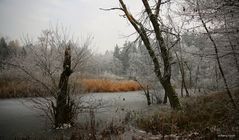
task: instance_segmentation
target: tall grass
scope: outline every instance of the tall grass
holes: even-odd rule
[[[123,92],[128,91],[132,91],[141,90],[141,88],[137,82],[130,80],[122,80],[118,81],[114,80],[100,79],[84,79],[82,80],[81,81],[82,85],[87,92],[118,92],[122,91]]]

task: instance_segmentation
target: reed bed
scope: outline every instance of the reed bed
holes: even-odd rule
[[[100,79],[84,79],[80,81],[84,89],[88,92],[119,92],[134,91],[141,90],[141,88],[137,82],[130,80],[118,80]]]
[[[0,81],[0,98],[10,98],[27,97],[32,97],[45,96],[45,94],[44,92],[40,92],[40,89],[31,83],[26,81],[7,81],[3,80],[5,81]]]
[[[75,79],[72,81],[77,89],[82,89],[87,92],[121,92],[134,91],[141,90],[141,88],[137,82],[130,80],[120,80],[100,79]],[[5,79],[0,81],[0,98],[11,98],[28,97],[32,97],[47,96],[47,93],[43,92],[45,91],[38,86],[37,86],[27,81],[21,80],[15,80],[11,79],[5,80]]]

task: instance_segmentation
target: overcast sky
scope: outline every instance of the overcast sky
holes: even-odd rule
[[[41,30],[46,29],[51,25],[61,24],[68,28],[71,32],[75,38],[84,38],[91,34],[94,38],[93,45],[93,50],[97,52],[103,53],[107,50],[113,50],[116,44],[122,45],[125,40],[132,40],[133,37],[130,38],[124,37],[134,32],[133,28],[129,24],[123,17],[119,16],[121,12],[119,11],[103,11],[98,8],[105,8],[118,7],[119,5],[118,0],[0,0],[0,36],[8,37],[11,39],[19,39],[26,35],[31,36],[34,40],[41,32]],[[139,1],[133,0],[128,0],[128,6],[133,12],[140,9],[142,6]]]

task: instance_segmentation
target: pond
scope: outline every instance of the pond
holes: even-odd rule
[[[0,136],[4,138],[14,136],[22,136],[31,135],[29,136],[39,135],[52,134],[53,130],[49,129],[49,125],[42,113],[38,110],[32,108],[34,104],[31,98],[25,98],[23,99],[4,99],[0,100]],[[149,109],[153,109],[153,107],[148,107],[146,101],[145,97],[142,91],[137,91],[135,92],[129,92],[107,93],[94,93],[86,94],[85,96],[81,97],[81,101],[86,101],[92,105],[97,105],[99,109],[95,112],[96,119],[104,121],[111,120],[116,118],[120,118],[124,117],[125,113],[132,111],[148,111]],[[79,114],[78,122],[84,121],[85,114]]]

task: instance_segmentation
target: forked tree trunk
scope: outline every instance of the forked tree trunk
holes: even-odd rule
[[[177,96],[175,90],[174,90],[170,81],[171,77],[171,66],[169,58],[170,58],[169,53],[169,51],[165,44],[160,27],[158,19],[161,2],[162,1],[158,1],[156,5],[157,5],[155,10],[153,14],[153,12],[148,2],[148,0],[142,0],[143,5],[151,23],[152,23],[153,28],[156,38],[157,44],[161,52],[161,57],[163,61],[163,74],[161,71],[161,66],[157,57],[149,40],[149,38],[145,28],[143,24],[142,24],[133,17],[129,12],[126,6],[123,1],[124,0],[119,0],[120,3],[122,7],[120,10],[124,11],[125,14],[127,18],[132,25],[138,33],[140,36],[153,62],[154,66],[154,71],[156,75],[163,87],[165,91],[165,94],[168,96],[171,107],[175,109],[179,109],[181,108],[178,97]]]
[[[68,84],[69,76],[70,76],[72,72],[71,67],[71,49],[69,44],[65,49],[65,53],[63,67],[63,71],[61,74],[59,84],[58,86],[59,90],[57,98],[57,104],[55,110],[55,127],[60,127],[64,125],[62,124],[66,124],[71,123],[71,110],[70,105],[68,101],[69,98],[68,93]]]

